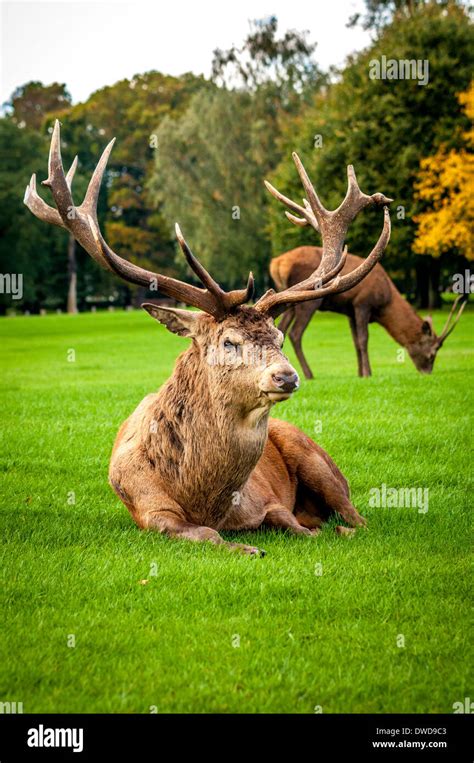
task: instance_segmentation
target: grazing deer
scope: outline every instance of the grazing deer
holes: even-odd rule
[[[306,279],[282,293],[269,290],[252,306],[246,306],[254,291],[251,273],[246,288],[225,293],[193,255],[177,227],[177,238],[188,264],[201,281],[203,288],[143,269],[116,255],[102,237],[98,224],[96,208],[101,181],[113,141],[105,150],[95,170],[82,205],[75,208],[70,190],[76,162],[65,176],[60,153],[60,128],[56,121],[51,143],[48,179],[43,183],[51,189],[57,209],[47,205],[37,194],[34,174],[25,193],[25,203],[38,218],[69,230],[91,257],[129,283],[157,287],[164,294],[197,308],[200,312],[143,304],[148,313],[175,334],[191,339],[191,346],[179,357],[171,376],[158,392],[147,396],[120,428],[112,453],[109,475],[111,485],[140,528],[153,529],[173,537],[224,544],[250,555],[261,554],[257,547],[223,541],[218,531],[255,529],[264,525],[304,535],[316,535],[323,521],[336,512],[352,527],[366,524],[350,501],[347,481],[329,456],[307,436],[289,423],[268,419],[273,404],[288,399],[299,386],[298,376],[281,351],[283,336],[272,319],[283,307],[351,288],[368,274],[382,255],[390,237],[389,209],[384,207],[384,226],[377,244],[361,266],[346,276],[339,275],[344,259],[342,248],[348,225],[363,207],[388,201],[381,193],[368,196],[360,192],[352,167],[348,169],[349,189],[336,215],[323,209],[297,155],[294,159],[316,215],[321,221],[324,253],[319,267]],[[351,531],[341,526],[341,535]]]
[[[378,263],[365,278],[343,293],[333,293],[312,301],[290,306],[283,315],[277,327],[286,335],[289,329],[289,337],[306,378],[311,380],[313,376],[302,349],[302,336],[313,315],[317,310],[337,312],[348,316],[357,356],[359,376],[367,377],[371,375],[368,353],[368,323],[379,322],[395,340],[405,348],[419,371],[430,374],[438,351],[459,320],[466,302],[463,294],[456,299],[442,333],[438,337],[434,331],[431,316],[422,319],[402,296],[382,266]],[[279,290],[284,290],[309,277],[320,265],[324,251],[320,247],[302,246],[289,251],[273,259],[270,264],[270,273],[275,284]],[[286,213],[291,222],[301,226],[310,225],[319,232],[319,224],[307,202],[303,208],[284,196],[268,183],[267,187],[273,195],[301,217]],[[349,253],[341,272],[344,276],[354,271],[362,264],[362,259]],[[454,318],[458,303],[463,300],[459,310]]]

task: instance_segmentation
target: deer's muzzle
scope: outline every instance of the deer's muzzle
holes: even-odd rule
[[[265,370],[260,385],[260,389],[274,402],[287,399],[299,386],[299,377],[295,370],[288,364],[273,364]]]

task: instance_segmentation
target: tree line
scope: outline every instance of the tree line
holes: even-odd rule
[[[354,164],[362,190],[381,191],[394,198],[392,239],[383,264],[403,292],[422,307],[435,306],[454,273],[463,271],[473,257],[473,91],[470,81],[474,57],[473,32],[464,3],[451,0],[366,0],[366,15],[348,21],[372,29],[373,40],[367,48],[349,58],[342,70],[325,72],[317,65],[317,49],[306,31],[290,31],[280,36],[276,17],[254,21],[242,46],[215,50],[210,79],[188,73],[175,77],[151,71],[100,89],[83,103],[73,104],[65,84],[25,83],[13,93],[0,120],[0,273],[23,273],[23,297],[13,303],[9,294],[0,293],[0,312],[13,307],[36,312],[41,309],[84,310],[96,305],[140,303],[145,294],[127,287],[96,266],[63,230],[40,224],[22,204],[22,193],[32,172],[45,179],[50,132],[56,117],[62,122],[62,150],[65,167],[78,155],[79,163],[73,191],[79,205],[101,151],[112,137],[117,136],[99,202],[99,221],[107,241],[117,253],[149,269],[183,278],[186,270],[176,250],[173,227],[176,220],[204,264],[227,289],[239,286],[249,269],[254,271],[259,292],[269,285],[268,267],[271,257],[301,244],[319,244],[313,232],[291,225],[262,186],[264,177],[292,199],[302,197],[291,154],[297,150],[326,206],[336,205],[345,191],[345,165]],[[349,251],[364,256],[379,232],[380,220],[376,213],[360,216],[348,235]]]

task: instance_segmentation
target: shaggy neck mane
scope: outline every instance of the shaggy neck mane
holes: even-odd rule
[[[268,410],[259,416],[245,415],[236,398],[231,384],[223,382],[216,389],[214,380],[211,388],[209,368],[198,346],[194,344],[178,358],[173,374],[161,389],[143,424],[142,439],[147,456],[153,466],[160,463],[160,475],[172,483],[178,501],[185,509],[192,509],[194,515],[204,524],[212,518],[222,516],[226,506],[230,508],[262,454],[267,436]],[[191,499],[192,506],[186,506]]]

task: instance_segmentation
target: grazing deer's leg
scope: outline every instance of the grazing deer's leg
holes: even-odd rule
[[[358,375],[363,376],[362,368],[363,370],[362,357],[359,342],[359,336],[358,338],[357,328],[354,316],[351,315],[349,318],[351,330],[354,346],[356,351],[358,366]]]
[[[312,317],[321,304],[322,300],[315,300],[313,301],[299,304],[294,308],[295,312],[295,319],[292,325],[289,333],[289,337],[302,368],[304,374],[307,379],[314,379],[313,374],[307,362],[302,349],[302,336]]]
[[[272,506],[268,509],[263,522],[263,524],[273,528],[287,530],[294,534],[303,535],[314,535],[320,533],[319,529],[310,529],[301,525],[296,518],[294,514],[284,507],[277,504]]]
[[[368,354],[368,322],[369,316],[366,310],[356,307],[354,313],[354,319],[358,345],[358,351],[360,354],[359,375],[363,377],[367,377],[371,376],[371,371]]]
[[[295,316],[295,308],[291,307],[284,312],[278,324],[278,329],[286,336],[288,330]]]

